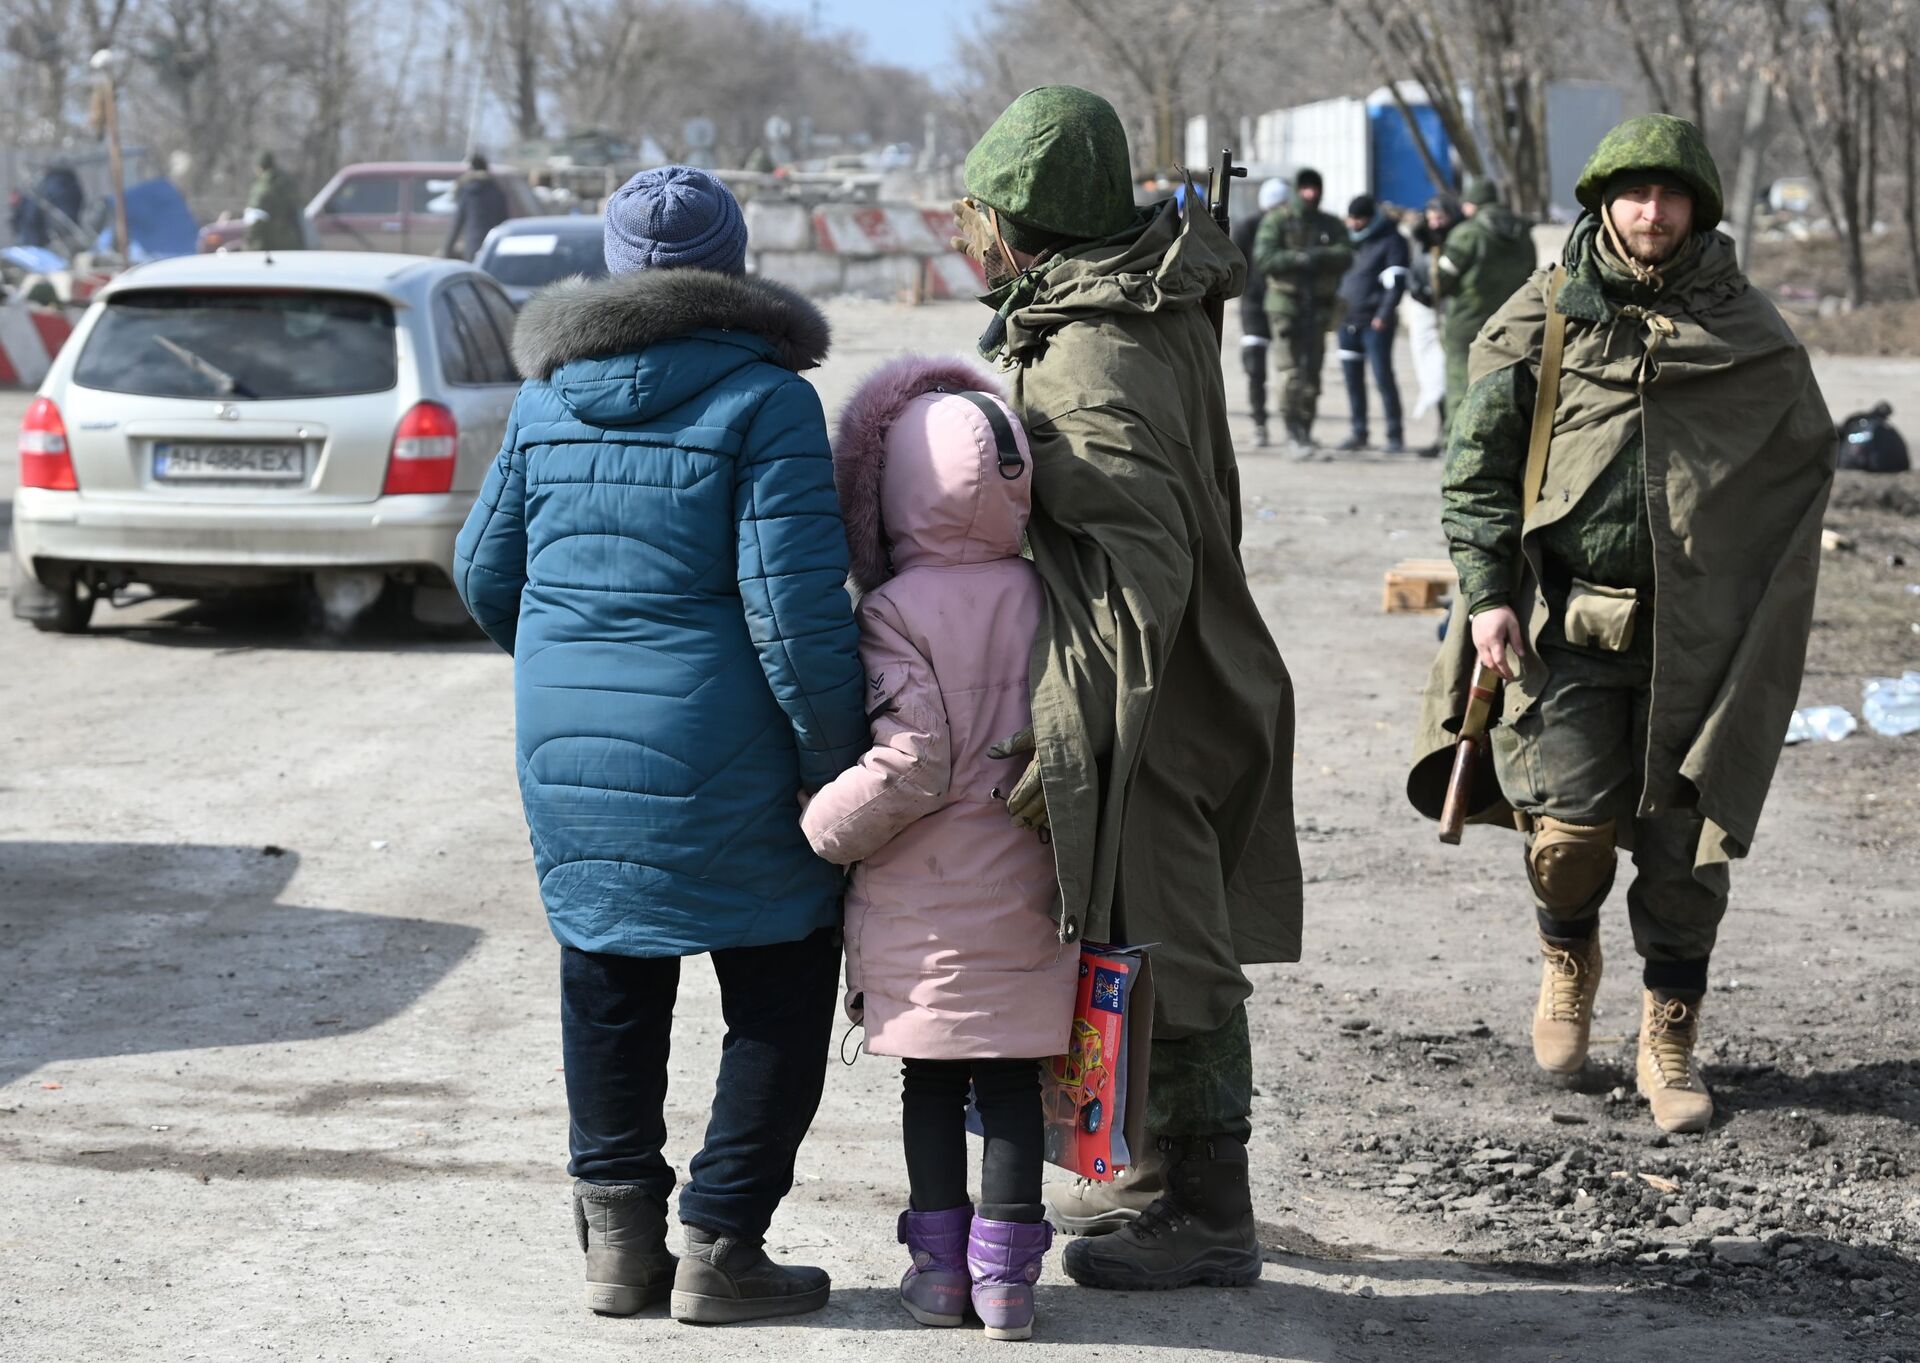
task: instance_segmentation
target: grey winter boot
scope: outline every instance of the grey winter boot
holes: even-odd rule
[[[1109,1182],[1077,1178],[1069,1185],[1049,1190],[1046,1198],[1048,1219],[1059,1233],[1072,1236],[1101,1235],[1115,1231],[1134,1220],[1166,1190],[1166,1164],[1164,1155],[1155,1147]]]
[[[788,1267],[776,1264],[765,1254],[763,1243],[685,1225],[686,1249],[674,1276],[670,1302],[671,1315],[678,1322],[704,1324],[731,1323],[807,1313],[825,1307],[830,1292],[829,1274],[816,1267]]]
[[[586,1301],[589,1309],[602,1315],[630,1316],[666,1298],[674,1278],[676,1259],[665,1247],[665,1205],[635,1185],[600,1185],[579,1181],[574,1184],[574,1219],[579,1244],[586,1257]]]
[[[1246,1145],[1230,1135],[1161,1139],[1168,1162],[1168,1190],[1132,1222],[1111,1235],[1074,1242],[1064,1251],[1063,1266],[1069,1277],[1084,1286],[1120,1290],[1160,1290],[1194,1285],[1241,1286],[1257,1281],[1263,1260],[1251,1209]]]

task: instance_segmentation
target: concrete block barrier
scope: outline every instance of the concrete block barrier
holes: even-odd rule
[[[17,300],[0,301],[0,387],[35,388],[44,380],[53,360],[71,334],[72,323],[60,309],[36,306]]]

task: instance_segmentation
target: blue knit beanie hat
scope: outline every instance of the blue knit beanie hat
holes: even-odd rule
[[[647,269],[694,268],[736,274],[744,273],[747,231],[741,207],[726,186],[708,172],[684,165],[670,165],[637,173],[608,199],[605,210],[604,253],[609,273],[615,275]]]

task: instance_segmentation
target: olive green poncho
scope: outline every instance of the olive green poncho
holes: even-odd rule
[[[1036,741],[1059,866],[1063,933],[1155,945],[1157,1037],[1177,1038],[1222,1027],[1250,992],[1241,964],[1299,959],[1301,879],[1291,804],[1293,709],[1290,680],[1239,564],[1240,498],[1217,340],[1202,305],[1209,296],[1235,297],[1244,281],[1244,259],[1209,217],[1164,205],[1110,240],[1077,248],[1042,268],[1027,300],[1008,311],[1004,358],[1012,367],[1012,402],[1027,426],[1035,463],[1031,553],[1048,590],[1048,615],[1036,642],[1032,681]]]
[[[1732,241],[1717,232],[1700,233],[1668,270],[1665,288],[1636,291],[1606,277],[1595,217],[1577,224],[1565,254],[1568,277],[1556,307],[1568,317],[1563,371],[1547,471],[1538,502],[1520,530],[1518,488],[1548,307],[1549,271],[1538,272],[1491,319],[1472,350],[1472,387],[1454,426],[1453,462],[1464,458],[1505,459],[1515,478],[1511,506],[1449,507],[1449,518],[1475,520],[1522,561],[1510,601],[1536,645],[1549,609],[1540,588],[1540,536],[1571,514],[1637,435],[1644,435],[1644,496],[1654,564],[1654,658],[1644,784],[1632,815],[1695,807],[1708,821],[1695,856],[1697,866],[1744,855],[1752,841],[1800,685],[1819,567],[1821,520],[1832,478],[1834,431],[1804,349],[1765,297],[1738,271]],[[1427,687],[1409,794],[1431,816],[1433,755],[1452,742],[1448,727],[1461,714],[1474,654],[1463,591]],[[1510,722],[1534,705],[1546,677],[1536,646],[1505,693],[1504,718]]]

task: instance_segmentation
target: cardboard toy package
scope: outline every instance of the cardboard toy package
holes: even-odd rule
[[[1114,947],[1088,943],[1082,945],[1077,996],[1067,1053],[1040,1061],[1046,1160],[1070,1172],[1095,1181],[1108,1181],[1131,1164],[1134,1151],[1143,1148],[1153,1004],[1153,985],[1149,957],[1143,947]],[[976,1112],[969,1110],[968,1127],[978,1135],[981,1130]]]

